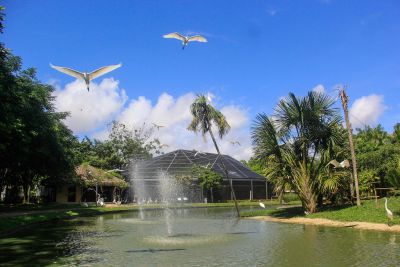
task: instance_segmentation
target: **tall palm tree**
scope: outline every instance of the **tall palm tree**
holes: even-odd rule
[[[324,176],[324,168],[331,157],[326,155],[332,153],[332,147],[336,145],[340,145],[342,141],[341,134],[337,127],[341,120],[337,110],[332,107],[334,100],[324,94],[315,92],[309,92],[307,96],[302,98],[298,98],[292,93],[287,97],[279,102],[274,112],[273,116],[269,117],[265,114],[259,114],[256,119],[252,128],[252,137],[255,155],[260,160],[272,160],[280,167],[274,175],[281,178],[298,194],[304,208],[307,212],[312,213],[316,211],[318,200],[322,197]]]
[[[209,133],[219,157],[221,158],[221,162],[225,177],[229,181],[231,192],[235,205],[238,217],[240,217],[240,213],[235,194],[234,189],[233,191],[232,181],[229,177],[227,169],[224,163],[223,157],[222,157],[212,129],[213,124],[217,128],[219,137],[221,138],[229,132],[230,126],[226,120],[225,116],[219,111],[212,106],[207,100],[206,96],[202,95],[198,95],[192,104],[190,108],[193,118],[187,129],[194,132],[200,132],[204,138],[208,132]]]

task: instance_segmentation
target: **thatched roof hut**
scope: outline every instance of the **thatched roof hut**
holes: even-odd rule
[[[128,183],[123,180],[122,176],[117,173],[113,172],[108,172],[85,163],[78,166],[75,170],[77,178],[79,183],[87,187],[95,186],[97,184],[100,186],[112,186],[122,188],[128,187]]]

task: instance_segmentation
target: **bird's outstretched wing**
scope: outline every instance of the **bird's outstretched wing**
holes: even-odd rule
[[[173,32],[175,33],[171,33],[163,35],[163,38],[173,38],[183,41],[185,41],[185,37],[179,33],[177,32]]]
[[[350,164],[348,160],[347,159],[343,161],[340,163],[340,166],[343,168],[349,168],[350,166]]]
[[[336,168],[340,167],[339,166],[339,162],[338,161],[334,159],[335,160],[331,160],[327,165],[331,164],[332,165]]]
[[[89,80],[92,80],[98,77],[114,70],[122,66],[121,62],[120,64],[107,66],[102,67],[94,71],[89,74]]]
[[[207,42],[207,39],[204,37],[200,35],[194,35],[196,36],[192,36],[188,38],[189,43],[191,41],[206,42]]]
[[[50,66],[55,69],[63,73],[79,79],[84,79],[84,77],[83,73],[79,72],[69,68],[65,67],[55,66],[50,63]]]

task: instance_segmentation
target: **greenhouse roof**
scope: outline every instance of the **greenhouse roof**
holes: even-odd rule
[[[151,159],[139,162],[135,165],[133,174],[136,179],[156,179],[160,172],[166,172],[173,175],[190,175],[193,165],[198,165],[206,168],[210,168],[216,172],[221,174],[225,180],[224,173],[222,166],[222,162],[224,163],[228,171],[228,178],[234,180],[260,180],[265,181],[265,177],[258,174],[249,169],[249,168],[239,161],[227,155],[223,155],[219,156],[218,154],[208,153],[192,150],[181,150],[181,149],[166,154],[155,157]]]

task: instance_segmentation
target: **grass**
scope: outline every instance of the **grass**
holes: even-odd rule
[[[313,214],[308,215],[307,217],[312,218],[322,218],[341,221],[359,221],[377,223],[387,223],[387,219],[386,212],[384,206],[384,200],[380,199],[376,204],[375,200],[371,200],[363,201],[361,207],[354,206],[338,207],[328,207],[320,212]],[[394,217],[393,224],[400,224],[400,198],[390,198],[388,201],[388,208],[394,213]]]
[[[81,216],[88,216],[99,215],[109,213],[137,210],[137,205],[124,205],[109,207],[98,207],[94,206],[84,207],[78,204],[53,204],[38,204],[0,205],[0,233],[6,234],[31,225],[53,220],[64,220]],[[175,207],[233,207],[235,202],[229,201],[230,202],[218,203],[198,203],[176,204]],[[257,205],[258,201],[250,201],[239,201],[239,206],[242,207],[246,206]],[[154,204],[150,204],[145,206],[148,209],[155,209],[160,208],[160,205]],[[276,205],[279,203],[275,200],[269,201],[264,202],[268,205]],[[29,214],[20,214],[23,212],[27,212]]]
[[[6,234],[22,228],[29,225],[36,224],[48,221],[65,219],[69,219],[75,217],[82,216],[86,216],[99,215],[111,212],[118,212],[136,209],[132,207],[128,207],[122,206],[120,207],[114,207],[110,208],[104,207],[93,207],[83,208],[83,207],[67,209],[63,207],[58,210],[54,210],[55,206],[51,211],[42,210],[44,211],[42,213],[23,215],[10,216],[0,217],[0,233]]]
[[[384,206],[384,199],[380,199],[377,204],[374,200],[364,200],[361,207],[345,205],[347,206],[329,206],[325,207],[318,212],[313,214],[305,215],[303,209],[300,207],[294,207],[278,209],[261,209],[242,213],[242,217],[265,216],[270,216],[278,218],[307,217],[305,218],[320,218],[341,221],[352,221],[378,223],[388,223]],[[400,197],[395,198],[390,198],[388,201],[388,207],[394,214],[393,224],[400,224]]]

